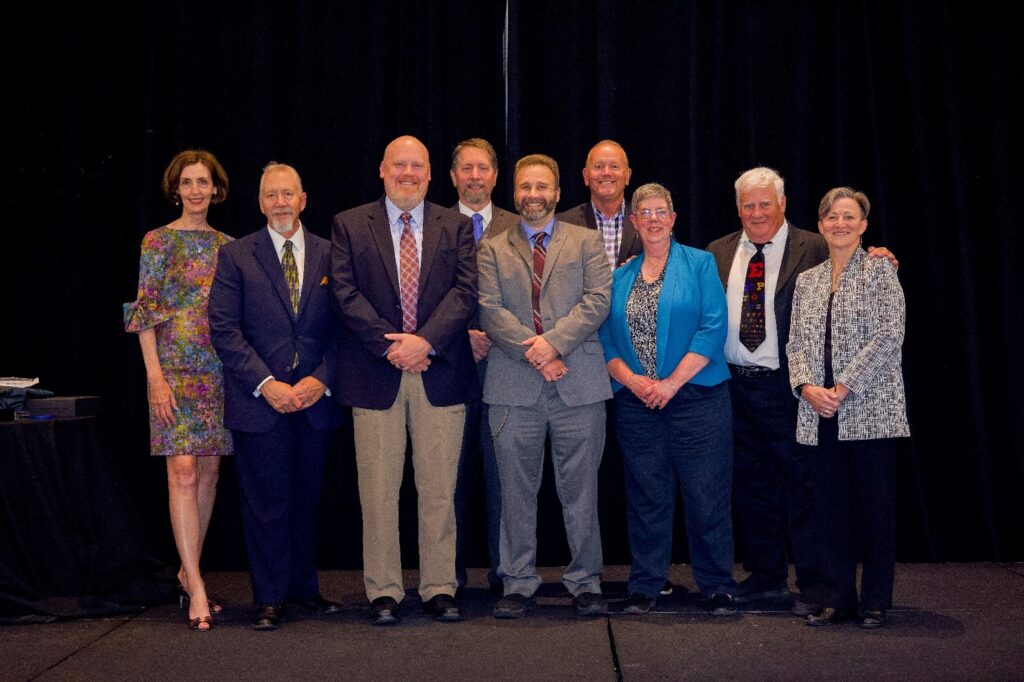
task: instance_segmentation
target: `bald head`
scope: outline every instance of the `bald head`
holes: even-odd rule
[[[429,154],[425,146],[417,138],[410,136],[401,136],[389,143],[385,150],[383,159],[380,166],[380,177],[383,178],[386,196],[398,207],[404,211],[410,210],[422,202],[426,194],[430,179],[430,171]]]

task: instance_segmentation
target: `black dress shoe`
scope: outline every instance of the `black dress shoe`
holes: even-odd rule
[[[502,597],[497,603],[493,611],[493,616],[498,619],[516,619],[524,617],[526,613],[534,609],[536,605],[535,598],[516,593],[511,593]]]
[[[451,595],[444,594],[438,594],[433,597],[423,604],[423,610],[432,616],[435,621],[444,622],[457,622],[463,620],[463,617],[458,606]]]
[[[577,616],[586,617],[590,617],[603,616],[608,614],[609,610],[607,602],[602,594],[594,592],[582,592],[574,597],[572,604],[573,610]]]
[[[274,604],[262,604],[255,607],[252,620],[252,629],[256,630],[265,631],[274,630],[278,628],[283,617],[283,606]]]
[[[806,617],[805,621],[805,625],[818,627],[834,625],[845,621],[849,619],[849,615],[844,611],[833,607],[824,607],[819,611]]]
[[[867,629],[876,629],[884,626],[888,620],[885,609],[878,609],[876,610],[863,610],[860,615],[859,627]]]
[[[370,614],[371,624],[377,626],[383,626],[392,625],[398,623],[400,619],[398,603],[392,598],[386,597],[380,597],[372,601],[370,607]]]
[[[730,593],[721,592],[713,594],[706,602],[706,607],[710,615],[720,617],[733,616],[737,614],[737,610],[733,596]]]
[[[314,598],[306,600],[292,599],[288,601],[288,606],[294,606],[302,610],[316,613],[322,615],[326,615],[340,612],[342,609],[341,605],[336,602],[331,601],[318,594]]]

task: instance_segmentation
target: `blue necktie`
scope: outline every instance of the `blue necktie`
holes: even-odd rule
[[[479,242],[483,234],[483,216],[479,213],[474,213],[472,217],[474,241]]]

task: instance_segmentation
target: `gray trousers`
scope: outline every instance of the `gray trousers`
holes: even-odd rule
[[[489,413],[490,428],[493,436],[501,486],[500,574],[504,584],[504,593],[532,596],[542,582],[536,571],[537,517],[537,499],[543,472],[545,436],[550,435],[556,488],[562,507],[571,560],[562,577],[563,584],[573,596],[586,592],[599,592],[603,562],[598,513],[598,473],[605,441],[605,406],[604,401],[570,408],[561,399],[553,382],[543,386],[538,403],[523,407],[492,405]]]

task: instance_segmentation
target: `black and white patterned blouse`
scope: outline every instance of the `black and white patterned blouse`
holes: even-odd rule
[[[657,374],[657,330],[658,302],[663,285],[668,263],[666,258],[666,263],[657,279],[652,282],[646,282],[641,271],[636,278],[626,303],[626,320],[629,328],[634,349],[646,376],[656,380],[661,379]]]
[[[858,247],[843,270],[831,307],[831,357],[835,383],[842,383],[851,391],[837,413],[840,440],[859,440],[909,436],[901,364],[901,349],[904,337],[905,299],[895,271],[888,260],[868,258],[865,252]],[[824,386],[825,323],[828,316],[833,271],[831,261],[827,260],[798,276],[793,300],[792,319],[787,353],[790,367],[790,382],[794,390],[802,384]],[[817,445],[818,417],[806,400],[800,399],[796,440],[802,444]]]

